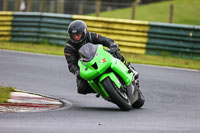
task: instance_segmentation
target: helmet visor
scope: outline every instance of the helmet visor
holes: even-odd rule
[[[82,33],[78,34],[72,34],[71,37],[74,41],[78,41],[81,40],[82,36]]]
[[[77,34],[70,34],[70,38],[72,42],[77,43],[78,43],[82,42],[85,38],[86,34],[85,36],[85,32]]]

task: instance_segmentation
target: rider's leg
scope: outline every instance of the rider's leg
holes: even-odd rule
[[[80,94],[85,94],[83,95],[90,93],[96,93],[91,87],[87,81],[81,78],[77,78],[76,80],[77,86],[77,90],[78,88],[77,92]]]
[[[139,75],[137,71],[135,69],[131,64],[131,63],[127,61],[119,51],[118,51],[114,53],[113,52],[113,56],[121,60],[127,67],[130,71],[131,73],[132,71],[135,77],[135,79],[138,79]]]

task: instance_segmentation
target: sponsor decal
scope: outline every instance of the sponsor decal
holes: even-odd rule
[[[72,30],[72,33],[77,33],[77,30]]]

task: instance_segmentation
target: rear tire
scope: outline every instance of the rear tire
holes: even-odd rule
[[[138,89],[136,93],[139,93],[135,95],[138,95],[138,100],[133,103],[132,106],[134,108],[141,108],[144,104],[145,100],[143,95],[141,91],[139,90]]]
[[[110,97],[111,101],[112,102],[116,104],[121,110],[128,111],[132,109],[131,103],[129,99],[128,100],[121,96],[117,90],[115,89],[117,89],[114,84],[108,76],[107,78],[105,78],[102,82],[102,84],[104,88]]]

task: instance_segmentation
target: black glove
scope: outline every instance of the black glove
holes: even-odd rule
[[[111,53],[115,53],[115,52],[119,51],[118,45],[116,43],[112,43],[110,46],[110,51]]]
[[[80,74],[80,70],[78,70],[75,72],[75,76],[79,79],[81,78]]]

